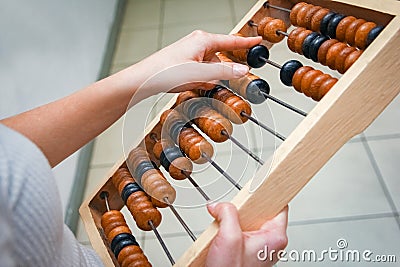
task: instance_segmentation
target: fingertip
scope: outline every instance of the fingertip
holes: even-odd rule
[[[216,218],[216,214],[215,212],[217,205],[221,204],[217,202],[211,203],[213,202],[208,202],[206,206],[208,211],[212,217]]]
[[[238,78],[242,77],[248,73],[249,71],[249,67],[245,65],[241,64],[234,64],[232,68],[233,68],[233,70],[232,72],[234,76],[234,78]]]

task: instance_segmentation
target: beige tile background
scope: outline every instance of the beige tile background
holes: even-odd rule
[[[335,248],[337,239],[345,237],[351,249],[369,249],[378,254],[396,254],[399,261],[400,242],[399,220],[400,198],[399,160],[400,156],[400,117],[399,101],[398,97],[364,133],[354,138],[342,148],[290,204],[289,234],[289,245],[287,250],[313,249],[320,251],[330,246]],[[125,14],[111,73],[118,71],[173,42],[196,29],[219,33],[227,33],[256,1],[234,0],[204,1],[182,0],[128,0]],[[123,140],[134,139],[145,126],[147,117],[151,118],[169,99],[163,98],[152,111],[157,96],[138,104],[128,115],[125,127],[122,119],[97,138],[86,189],[86,195],[97,187],[104,174],[123,153]],[[205,204],[203,200],[187,181],[176,182],[172,181],[178,190],[177,209],[195,233],[199,234],[212,221],[204,207],[182,207],[191,204]],[[229,173],[243,185],[253,175],[258,165],[230,143],[216,145],[216,161]],[[284,136],[288,136],[303,118],[273,103],[253,105],[253,111],[258,119],[272,126]],[[260,155],[263,159],[267,159],[281,142],[249,122],[244,125],[235,127],[234,136]],[[163,221],[158,229],[176,259],[193,243],[168,209],[162,209]],[[315,106],[314,102],[280,83],[277,69],[268,66],[253,71],[269,81],[272,94],[308,112]],[[211,167],[199,166],[193,177],[213,199],[229,200],[237,191]],[[140,233],[135,226],[130,215],[126,213],[126,218],[130,220],[132,229],[154,266],[168,266],[169,262],[162,252],[160,246],[152,233]],[[281,63],[291,59],[297,59],[308,65],[312,65],[334,75],[339,75],[289,51],[283,42],[271,48],[271,59]],[[312,263],[321,266],[365,266],[364,263],[328,262],[330,263]],[[87,237],[81,223],[77,236],[82,243],[89,244]],[[277,264],[284,266],[309,266],[311,263],[288,262]],[[377,266],[376,262],[370,266]]]

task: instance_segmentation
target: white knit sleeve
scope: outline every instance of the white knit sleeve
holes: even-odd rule
[[[93,251],[82,245],[77,241],[69,229],[64,225],[60,198],[50,165],[39,148],[24,136],[0,124],[0,210],[1,214],[0,225],[0,255],[1,261],[0,266],[98,266],[102,266],[100,259]],[[8,260],[9,264],[3,265],[3,259]],[[51,138],[51,132],[48,137]]]

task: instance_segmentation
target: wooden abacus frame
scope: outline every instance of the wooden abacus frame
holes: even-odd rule
[[[400,1],[340,0],[326,1],[306,0],[305,2],[326,7],[340,13],[366,19],[386,26],[383,31],[354,64],[339,80],[330,91],[315,107],[279,147],[276,151],[270,165],[265,163],[253,178],[266,178],[255,191],[250,192],[250,182],[240,191],[232,201],[238,207],[242,229],[247,231],[259,228],[262,223],[276,215],[306,184],[322,167],[349,139],[363,131],[384,109],[396,96],[400,90],[396,73],[400,70],[400,62],[396,53],[400,46]],[[109,192],[109,201],[115,209],[123,208],[123,203],[110,178],[126,159],[122,157],[109,171],[100,186],[81,206],[80,212],[93,247],[100,256],[106,266],[118,266],[101,229],[100,219],[105,210],[104,201],[98,196],[104,189]],[[218,227],[214,221],[177,262],[175,266],[202,266],[210,243],[217,233]],[[266,15],[282,19],[290,26],[289,13],[263,7],[265,0],[259,0],[231,32],[231,34],[240,32],[245,35],[255,35],[254,30],[247,25],[248,20],[258,21]],[[143,139],[157,123],[163,111],[174,105],[176,98],[173,98],[148,126],[136,144],[140,143]],[[271,4],[288,8],[301,1],[289,0],[269,0]]]

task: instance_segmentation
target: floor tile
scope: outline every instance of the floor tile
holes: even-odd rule
[[[288,230],[289,244],[285,250],[288,254],[295,250],[301,253],[305,250],[314,250],[319,258],[322,251],[331,249],[340,251],[335,255],[343,255],[343,261],[339,259],[335,261],[329,259],[329,255],[325,253],[325,260],[319,262],[301,261],[293,262],[288,255],[288,262],[280,262],[277,266],[375,266],[397,266],[397,263],[387,263],[367,262],[362,260],[362,254],[365,250],[369,250],[373,253],[371,256],[372,260],[376,255],[395,255],[399,259],[400,244],[398,241],[400,237],[400,232],[394,218],[381,218],[379,219],[374,219],[355,221],[335,222],[329,223],[298,226],[290,226]],[[346,261],[346,255],[352,255],[347,252],[356,250],[361,253],[360,262]],[[340,241],[338,245],[342,246],[347,243],[347,247],[340,249],[337,245],[339,239],[344,239],[346,242]]]
[[[156,29],[132,30],[126,30],[121,32],[118,41],[113,61],[114,64],[131,64],[135,62],[139,61],[157,51],[158,47],[158,35],[159,31],[157,27]]]
[[[400,96],[397,96],[392,102],[376,119],[364,132],[367,137],[372,136],[384,135],[391,134],[400,134]]]
[[[164,24],[170,25],[171,24],[190,24],[193,22],[201,22],[229,17],[231,16],[228,0],[221,0],[217,1],[209,0],[198,1],[192,0],[169,0],[165,1],[165,5]]]
[[[394,201],[398,211],[400,211],[400,183],[399,174],[400,168],[398,164],[398,160],[400,157],[400,139],[389,139],[391,140],[369,141],[368,142],[383,178],[383,179],[387,186],[390,194]]]
[[[293,221],[350,216],[392,212],[366,153],[362,143],[348,143],[340,150],[334,156],[290,203],[291,210],[290,215],[290,220]]]
[[[148,28],[157,28],[160,23],[161,0],[128,0],[126,6],[124,17],[122,23],[122,29],[130,29],[134,28],[136,29],[141,28],[139,29]]]
[[[197,22],[181,24],[179,25],[174,24],[172,25],[165,24],[164,26],[162,40],[162,48],[176,41],[190,33],[196,30],[201,30],[209,32],[214,33],[228,34],[232,29],[233,25],[229,16],[210,20],[201,20]]]

